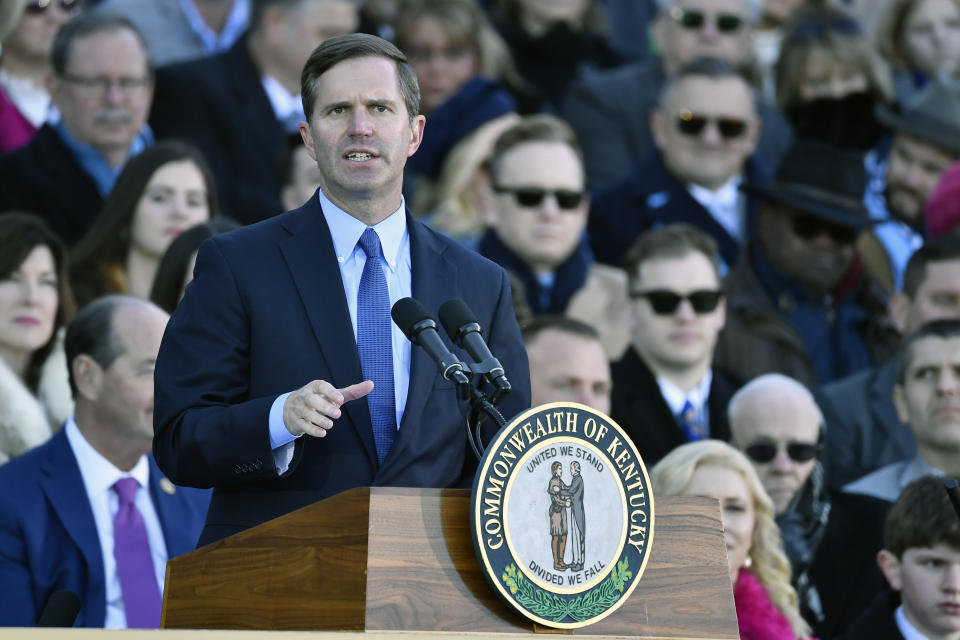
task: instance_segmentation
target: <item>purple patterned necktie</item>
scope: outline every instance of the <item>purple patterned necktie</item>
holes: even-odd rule
[[[139,483],[135,478],[127,477],[117,481],[112,487],[119,497],[119,507],[114,520],[114,551],[128,628],[159,628],[162,600],[158,586],[146,529],[142,515],[135,505],[135,498]]]
[[[357,345],[364,378],[374,382],[374,388],[367,398],[378,459],[381,465],[395,439],[396,427],[391,321],[389,292],[381,264],[381,246],[378,235],[372,227],[367,227],[358,242],[367,257],[359,285],[357,308]]]

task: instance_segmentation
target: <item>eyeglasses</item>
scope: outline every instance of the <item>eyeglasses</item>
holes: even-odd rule
[[[41,15],[54,5],[54,0],[33,0],[25,6],[25,12],[32,15]],[[55,3],[58,4],[61,10],[65,12],[70,13],[80,8],[80,0],[59,0]]]
[[[519,206],[530,208],[540,206],[546,196],[552,194],[555,198],[559,208],[565,210],[572,210],[577,208],[582,202],[584,195],[584,191],[562,190],[552,190],[535,187],[510,187],[497,185],[493,187],[494,191],[501,193],[508,193],[512,195]]]
[[[445,62],[450,63],[460,62],[465,58],[472,53],[471,49],[465,46],[450,46],[444,48],[434,49],[423,47],[411,47],[405,52],[408,61],[412,64],[427,63],[438,57]]]
[[[694,311],[700,315],[714,311],[724,294],[718,290],[697,290],[687,294],[681,294],[665,289],[656,289],[647,291],[636,291],[630,292],[630,298],[644,298],[648,300],[654,312],[659,315],[667,315],[675,313],[681,302],[685,299],[689,301]]]
[[[106,95],[112,86],[117,86],[125,95],[130,95],[145,88],[150,82],[150,77],[121,77],[116,79],[102,76],[82,76],[70,74],[62,74],[62,79],[77,86],[83,92],[93,95]]]
[[[791,219],[791,226],[795,235],[806,241],[810,241],[825,233],[829,235],[836,244],[847,245],[855,242],[858,232],[856,228],[833,224],[813,216],[804,214],[792,214]]]
[[[685,9],[675,6],[670,9],[670,15],[677,24],[688,30],[701,30],[706,23],[707,16],[703,11],[692,9]],[[727,13],[719,13],[714,16],[716,30],[721,33],[728,34],[732,34],[740,30],[745,22],[743,17],[735,14]]]
[[[718,118],[694,114],[688,109],[682,109],[677,118],[677,127],[680,132],[689,136],[700,136],[709,122],[714,122],[721,136],[728,140],[737,138],[743,135],[747,127],[747,122],[741,119],[724,117]]]
[[[792,441],[786,444],[786,451],[789,458],[796,463],[808,462],[818,456],[822,448],[822,444]],[[777,444],[770,442],[758,442],[745,447],[744,452],[755,462],[761,464],[769,463],[776,457],[779,448]]]

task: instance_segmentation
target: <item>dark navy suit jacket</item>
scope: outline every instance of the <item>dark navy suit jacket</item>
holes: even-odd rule
[[[270,408],[276,397],[320,378],[341,388],[363,379],[338,261],[316,194],[303,207],[207,241],[200,249],[194,278],[167,327],[156,366],[155,429],[154,450],[161,468],[179,485],[215,488],[201,544],[213,541],[353,487],[376,485],[430,487],[464,486],[475,464],[467,458],[465,427],[455,390],[421,348],[412,349],[408,400],[396,440],[382,465],[378,465],[366,397],[348,403],[326,438],[298,438],[289,470],[279,477],[272,458],[268,426]],[[493,353],[500,359],[515,389],[500,406],[507,419],[529,406],[529,377],[526,356],[513,311],[507,275],[502,268],[408,217],[413,295],[434,315],[445,300],[460,296],[476,314]],[[443,335],[449,349],[467,360]]]
[[[50,441],[12,460],[0,468],[0,564],[0,626],[34,626],[51,593],[65,588],[77,594],[83,604],[74,626],[85,627],[102,627],[105,619],[106,597],[102,554],[95,522],[79,468],[65,433],[62,428]],[[169,559],[191,551],[199,536],[211,492],[179,487],[172,496],[160,489],[161,472],[150,455],[149,492],[163,531]]]

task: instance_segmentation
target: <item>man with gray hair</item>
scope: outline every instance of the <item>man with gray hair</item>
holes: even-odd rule
[[[818,458],[824,421],[822,413],[810,391],[797,380],[778,373],[760,375],[740,389],[730,400],[728,413],[733,444],[747,455],[773,502],[785,549],[793,567],[793,583],[798,593],[801,611],[819,637],[830,637],[851,622],[882,585],[882,579],[872,559],[881,546],[878,526],[886,507],[873,499],[831,494],[825,481],[823,468]]]
[[[753,76],[753,30],[762,13],[762,0],[657,0],[658,14],[652,25],[652,37],[658,56],[648,56],[645,60],[609,70],[589,72],[570,85],[561,113],[574,127],[583,145],[590,188],[596,190],[627,176],[652,148],[653,141],[648,120],[664,82],[696,58],[707,57],[719,58]],[[774,107],[758,99],[757,109],[764,124],[759,140],[758,153],[767,165],[774,166],[792,139],[791,126]]]
[[[145,123],[153,92],[153,78],[146,48],[142,36],[130,22],[121,17],[88,12],[79,14],[64,25],[55,38],[51,58],[53,72],[49,84],[51,101],[59,117],[51,116],[27,145],[0,157],[0,210],[21,210],[38,214],[70,246],[85,233],[102,206],[127,160],[153,143],[153,135]]]
[[[305,119],[300,92],[300,73],[312,50],[328,38],[356,31],[359,18],[355,0],[252,0],[249,31],[226,52],[209,58],[181,63],[158,70],[156,98],[149,119],[158,136],[182,138],[200,147],[211,166],[225,212],[242,223],[251,223],[281,212],[282,168],[286,153],[287,135],[298,131],[299,123]]]

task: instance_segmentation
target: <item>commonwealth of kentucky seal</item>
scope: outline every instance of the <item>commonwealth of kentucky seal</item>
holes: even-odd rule
[[[582,404],[562,402],[536,406],[513,419],[487,448],[475,479],[471,500],[471,527],[476,551],[489,581],[505,600],[527,618],[544,625],[561,628],[582,627],[607,616],[624,603],[638,583],[645,568],[654,534],[654,503],[645,466],[632,442],[609,417]]]

